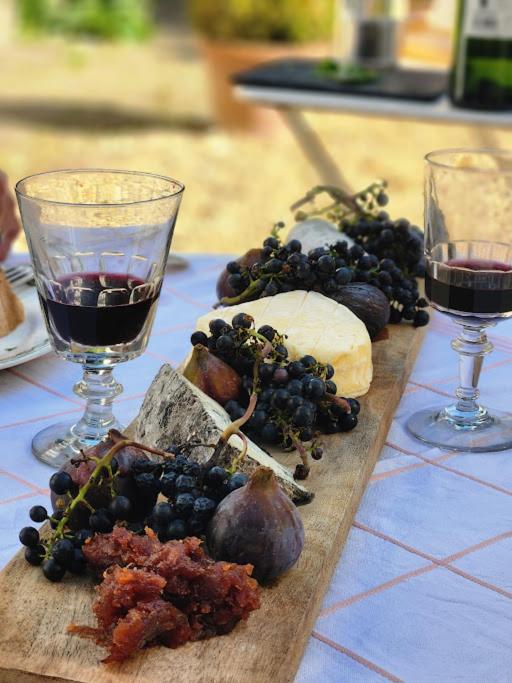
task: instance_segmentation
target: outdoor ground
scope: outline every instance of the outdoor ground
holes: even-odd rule
[[[135,169],[165,173],[184,181],[187,187],[173,245],[174,250],[193,252],[240,252],[257,243],[276,220],[291,221],[288,205],[319,180],[284,125],[268,137],[227,133],[212,124],[207,80],[197,46],[192,36],[180,33],[163,36],[146,45],[99,45],[58,41],[20,42],[0,48],[0,164],[13,181],[28,174],[53,168],[90,166]],[[389,180],[392,214],[422,222],[422,156],[437,147],[481,144],[476,130],[468,127],[432,125],[339,115],[313,114],[311,120],[354,187],[363,187],[378,176]],[[512,146],[512,133],[497,133],[497,141],[503,146]]]

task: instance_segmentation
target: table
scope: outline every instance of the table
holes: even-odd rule
[[[430,682],[472,681],[490,683],[512,681],[512,452],[464,455],[439,451],[411,439],[404,430],[405,417],[420,407],[447,401],[455,387],[456,357],[448,344],[453,332],[450,321],[436,315],[428,328],[425,341],[352,528],[297,675],[296,683],[355,683],[387,681]],[[49,467],[35,460],[29,451],[33,433],[59,419],[77,418],[83,406],[70,390],[81,369],[50,355],[0,373],[0,566],[18,550],[18,530],[29,522],[28,509],[36,503],[47,504]],[[196,318],[215,302],[214,283],[228,256],[191,256],[189,269],[167,275],[148,349],[144,356],[116,368],[116,376],[126,389],[114,407],[118,417],[126,423],[135,417],[145,390],[163,362],[178,363],[185,355]],[[506,407],[512,397],[512,324],[503,322],[490,336],[496,348],[483,371],[481,380],[483,399]]]
[[[331,183],[350,189],[348,183],[322,141],[308,122],[303,113],[307,110],[335,112],[396,119],[408,119],[438,123],[447,123],[478,126],[479,146],[486,147],[496,146],[492,132],[492,128],[512,128],[512,112],[486,112],[461,109],[453,106],[447,96],[431,102],[382,97],[302,90],[293,88],[267,87],[244,84],[235,87],[235,93],[238,98],[256,105],[272,107],[280,111],[303,151],[317,171],[321,180],[326,183]]]

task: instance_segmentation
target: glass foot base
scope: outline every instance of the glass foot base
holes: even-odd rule
[[[36,458],[49,465],[55,468],[59,468],[68,461],[80,455],[80,451],[95,445],[102,439],[100,438],[88,438],[74,434],[75,423],[66,422],[52,425],[37,433],[32,441],[32,451]],[[116,421],[108,427],[122,431],[123,427]]]
[[[481,408],[476,416],[472,414],[471,421],[453,406],[432,408],[422,410],[412,415],[408,420],[406,426],[408,430],[413,436],[430,445],[454,451],[469,452],[485,452],[506,450],[512,448],[512,416],[498,411],[493,411],[490,415],[485,409]]]

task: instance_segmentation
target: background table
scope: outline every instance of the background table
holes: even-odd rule
[[[450,321],[435,315],[425,337],[424,345],[394,419],[386,443],[365,494],[298,672],[297,683],[405,681],[472,681],[480,683],[512,682],[512,452],[465,455],[443,452],[410,439],[404,429],[405,417],[418,408],[448,401],[456,385],[456,357],[448,344],[453,331]],[[83,406],[70,389],[80,375],[80,368],[50,355],[0,373],[0,564],[4,565],[19,548],[17,537],[20,528],[29,522],[28,509],[36,503],[47,504],[49,468],[33,458],[29,449],[33,433],[57,420],[78,418]],[[227,257],[202,255],[191,258],[191,267],[166,278],[148,350],[142,357],[118,367],[115,373],[126,389],[115,407],[117,416],[127,424],[136,414],[144,393],[163,361],[176,364],[185,356],[195,319],[215,302],[214,282]],[[482,374],[482,397],[505,409],[512,404],[512,327],[506,322],[490,335],[496,347]],[[365,429],[363,414],[359,429]]]
[[[454,107],[446,95],[434,101],[427,102],[410,99],[315,91],[295,88],[271,87],[245,84],[235,86],[235,94],[240,99],[257,105],[275,108],[280,112],[304,153],[316,170],[321,180],[326,183],[332,183],[350,189],[349,185],[327,147],[316,133],[304,115],[304,111],[326,111],[384,118],[397,119],[397,126],[401,119],[405,119],[437,123],[446,123],[477,126],[479,147],[496,147],[493,129],[499,128],[508,129],[512,128],[512,112],[478,111]],[[343,140],[336,139],[335,150],[343,149]],[[397,128],[397,138],[401,137]]]

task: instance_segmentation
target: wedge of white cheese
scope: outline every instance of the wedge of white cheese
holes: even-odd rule
[[[125,430],[126,435],[135,440],[148,446],[165,450],[172,444],[196,444],[190,451],[190,456],[196,461],[202,463],[208,462],[212,465],[230,466],[234,458],[239,457],[243,441],[236,435],[232,435],[225,447],[217,453],[214,461],[211,460],[214,449],[210,446],[217,443],[221,434],[231,421],[225,410],[216,402],[191,383],[169,365],[163,365],[148,390],[139,413],[132,424]],[[240,463],[239,470],[249,473],[261,465],[272,468],[276,475],[283,490],[298,504],[309,502],[314,496],[302,486],[295,482],[291,473],[252,441],[248,440],[248,450],[244,461]]]
[[[364,323],[346,307],[323,295],[315,292],[293,291],[222,309],[209,312],[199,318],[196,325],[197,329],[208,333],[210,321],[216,318],[222,318],[229,322],[238,312],[246,312],[254,318],[256,327],[266,324],[271,325],[281,334],[287,334],[286,344],[291,359],[295,360],[307,354],[312,354],[319,362],[332,364],[335,371],[334,380],[337,385],[339,396],[356,397],[365,394],[369,389],[373,374],[371,341]]]

